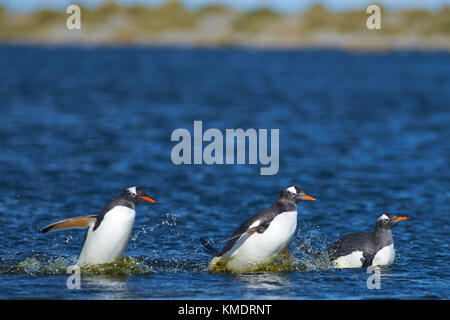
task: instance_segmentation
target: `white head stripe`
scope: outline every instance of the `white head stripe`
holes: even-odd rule
[[[136,196],[137,194],[137,192],[136,187],[131,187],[127,189],[132,195]]]
[[[292,194],[296,195],[297,193],[297,192],[294,186],[290,186],[292,187],[288,187],[286,190],[290,192]]]
[[[384,214],[380,216],[377,220],[378,221],[385,220],[389,220],[388,216]]]

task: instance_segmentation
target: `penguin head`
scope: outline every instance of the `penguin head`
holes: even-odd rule
[[[141,188],[137,187],[132,187],[125,189],[122,195],[126,200],[130,201],[136,205],[142,202],[148,202],[155,203],[156,201],[152,198],[147,195]]]
[[[300,201],[310,200],[315,201],[313,200],[317,200],[311,196],[307,195],[304,191],[297,187],[293,186],[292,186],[283,190],[280,195],[280,198],[283,198],[292,201],[296,203]]]
[[[377,220],[375,229],[378,230],[388,230],[390,229],[399,222],[408,219],[408,217],[404,216],[398,216],[391,214],[382,214]]]

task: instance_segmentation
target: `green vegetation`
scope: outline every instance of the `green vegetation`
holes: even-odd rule
[[[300,31],[305,34],[327,31],[346,34],[349,33],[358,33],[367,31],[366,22],[368,15],[365,10],[356,10],[344,12],[336,12],[336,13],[329,11],[324,7],[322,5],[316,4],[299,16],[300,24]],[[384,15],[382,12],[382,18]]]
[[[433,21],[432,28],[435,32],[444,34],[449,35],[450,33],[450,7],[446,7],[439,13],[438,14],[435,20]]]
[[[55,259],[42,257],[38,259],[35,257],[27,257],[16,265],[0,265],[0,274],[17,274],[40,275],[62,275],[67,274],[67,268],[71,265],[69,261],[63,257],[59,257]],[[119,277],[125,276],[149,274],[154,272],[151,266],[146,265],[144,262],[138,259],[130,257],[122,257],[110,263],[92,266],[88,265],[81,268],[81,272],[82,276],[91,275],[97,275],[101,274]]]
[[[191,29],[195,27],[197,22],[194,14],[183,7],[181,3],[175,0],[171,0],[160,7],[156,9],[149,11],[147,16],[143,17],[141,23],[148,29],[152,31],[158,31],[180,29]]]
[[[263,8],[247,13],[242,14],[234,21],[233,26],[235,31],[242,32],[258,33],[264,31],[264,29],[268,28],[276,22],[280,15],[271,10],[267,8]]]
[[[363,32],[367,30],[366,24],[366,20],[368,15],[363,11],[351,11],[338,14],[336,18],[337,22],[336,23],[336,30],[340,32],[346,33],[357,32]]]
[[[65,23],[66,16],[63,12],[59,12],[54,10],[48,9],[43,9],[41,10],[36,12],[32,17],[33,24],[37,27],[45,25],[47,25],[59,23]]]
[[[307,11],[300,15],[299,19],[302,25],[301,26],[302,31],[309,33],[309,32],[329,29],[332,16],[332,13],[321,5],[317,4],[307,10]]]
[[[93,12],[99,16],[107,16],[119,13],[122,9],[118,4],[113,1],[107,1],[102,4],[97,8]]]
[[[81,269],[81,274],[84,275],[107,275],[119,277],[125,276],[138,275],[143,275],[148,274],[154,272],[152,268],[142,262],[138,259],[130,257],[122,257],[115,260],[114,262],[105,264],[90,266],[92,265],[83,266]]]
[[[232,10],[225,6],[221,5],[209,5],[199,9],[197,12],[197,14],[201,16],[204,15],[218,15],[223,14],[230,13]]]
[[[289,272],[297,270],[306,270],[306,266],[293,258],[292,256],[286,257],[281,253],[271,258],[267,261],[261,264],[258,264],[253,267],[249,269],[245,269],[245,273],[260,272]],[[211,262],[207,272],[211,273],[240,273],[242,272],[228,270],[225,262]]]
[[[223,5],[211,5],[195,10],[188,10],[177,0],[170,0],[158,7],[150,7],[143,5],[122,6],[113,1],[107,1],[95,8],[81,7],[81,16],[82,30],[70,31],[66,29],[67,13],[62,10],[43,9],[29,14],[10,13],[0,5],[0,41],[71,43],[132,43],[214,45],[263,45],[268,46],[285,45],[307,45],[350,46],[368,47],[377,42],[380,47],[395,47],[402,39],[416,47],[432,47],[450,48],[450,7],[446,7],[439,11],[413,10],[405,10],[393,12],[382,10],[381,18],[382,30],[368,30],[366,26],[367,15],[365,6],[358,10],[343,12],[333,12],[318,4],[300,13],[280,14],[268,8],[262,8],[249,12],[239,12]]]

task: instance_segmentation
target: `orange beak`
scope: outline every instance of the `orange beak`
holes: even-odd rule
[[[314,201],[317,200],[313,197],[308,195],[301,195],[298,197],[302,200],[307,200]]]
[[[155,203],[156,201],[150,197],[146,196],[138,196],[138,198],[140,198],[148,202]]]
[[[409,219],[410,218],[405,216],[402,216],[398,217],[392,220],[395,221],[401,221]]]

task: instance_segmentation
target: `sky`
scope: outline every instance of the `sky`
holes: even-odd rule
[[[419,8],[431,10],[438,10],[445,6],[450,6],[450,0],[180,0],[186,7],[194,9],[212,4],[226,4],[234,8],[241,10],[252,10],[261,7],[268,7],[280,12],[290,12],[301,11],[306,9],[315,3],[319,3],[331,10],[338,11],[343,11],[351,9],[357,9],[366,8],[371,4],[379,4],[386,9],[395,10],[409,8]],[[96,7],[106,0],[0,0],[0,4],[8,10],[16,12],[28,12],[37,10],[44,7],[56,9],[64,9],[71,4],[82,4],[89,8]],[[153,6],[159,6],[167,0],[114,0],[121,5],[143,4]]]

